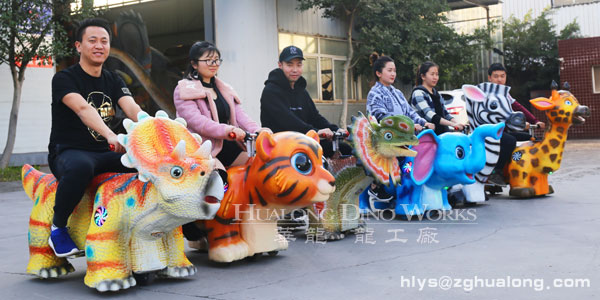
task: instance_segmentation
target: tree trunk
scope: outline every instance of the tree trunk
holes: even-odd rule
[[[347,121],[348,107],[348,80],[350,67],[353,56],[352,33],[354,17],[356,10],[356,6],[352,11],[349,20],[347,36],[348,38],[348,56],[346,61],[344,65],[344,76],[342,87],[343,87],[342,106],[342,110],[339,123],[341,128],[347,129],[346,119]]]
[[[24,77],[20,75],[18,79],[16,75],[13,72],[13,85],[14,89],[13,96],[12,108],[10,114],[9,120],[8,133],[6,143],[4,150],[0,159],[0,168],[5,168],[7,167],[14,148],[14,144],[16,136],[16,130],[19,110],[21,98],[22,86]],[[20,71],[24,73],[24,69]]]

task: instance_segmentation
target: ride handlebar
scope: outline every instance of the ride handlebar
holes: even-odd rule
[[[245,132],[244,142],[245,142],[247,154],[248,154],[248,157],[254,157],[256,153],[256,151],[255,142],[258,135],[258,133],[255,133]],[[237,136],[234,132],[230,132],[227,136],[233,140],[235,140]]]

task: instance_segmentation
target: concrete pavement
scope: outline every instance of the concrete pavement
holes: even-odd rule
[[[360,236],[350,235],[340,242],[314,243],[299,233],[293,234],[289,249],[276,256],[243,261],[224,266],[209,262],[206,253],[188,251],[187,255],[198,269],[198,274],[183,280],[157,279],[152,285],[132,288],[118,293],[100,294],[84,285],[85,258],[71,260],[77,271],[60,279],[40,280],[24,273],[28,259],[27,228],[32,204],[23,191],[13,191],[0,184],[0,283],[0,299],[84,299],[111,297],[133,299],[244,299],[541,299],[563,299],[567,298],[594,299],[600,297],[600,188],[600,141],[568,141],[561,169],[549,177],[556,194],[535,199],[519,200],[508,198],[507,191],[482,205],[458,209],[444,219],[433,218],[421,221],[368,221],[369,231]],[[585,287],[555,287],[555,284],[566,286],[582,285]]]

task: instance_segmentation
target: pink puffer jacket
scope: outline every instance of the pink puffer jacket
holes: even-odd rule
[[[180,81],[174,91],[174,103],[176,108],[177,116],[184,118],[188,125],[188,129],[193,132],[198,133],[204,140],[209,139],[213,143],[212,154],[214,157],[222,150],[223,140],[231,130],[232,126],[240,128],[248,132],[255,132],[259,130],[259,125],[250,118],[243,110],[241,106],[241,102],[235,91],[227,84],[221,80],[215,77],[215,83],[216,87],[225,99],[230,108],[230,117],[229,124],[223,124],[219,122],[217,110],[215,103],[209,90],[203,87],[199,80],[192,80],[184,79]]]

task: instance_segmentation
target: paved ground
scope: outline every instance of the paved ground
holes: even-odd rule
[[[556,192],[551,196],[527,200],[512,200],[504,194],[459,215],[460,209],[445,220],[404,221],[398,220],[379,222],[371,220],[368,227],[374,231],[360,236],[364,242],[357,241],[357,236],[349,236],[345,240],[323,244],[308,242],[303,235],[297,234],[289,249],[275,257],[264,257],[254,261],[244,261],[227,266],[220,266],[209,262],[205,253],[188,251],[188,256],[200,272],[187,280],[158,280],[150,286],[134,288],[114,294],[100,294],[84,285],[85,260],[81,258],[72,261],[77,271],[59,280],[39,280],[24,273],[28,258],[27,241],[28,218],[32,203],[22,191],[11,191],[7,183],[0,186],[0,275],[0,299],[71,299],[112,297],[138,299],[163,299],[170,296],[179,299],[205,298],[210,299],[423,299],[563,299],[567,298],[596,299],[600,296],[600,204],[595,187],[600,184],[600,141],[569,141],[561,170],[549,178]],[[435,241],[419,239],[420,231],[426,232],[428,227]],[[580,284],[587,286],[578,288],[554,287],[554,283],[570,286]],[[484,287],[493,283],[510,287]],[[395,235],[406,242],[393,241]],[[450,281],[454,287],[446,289]]]

